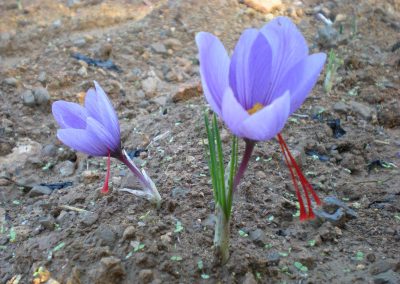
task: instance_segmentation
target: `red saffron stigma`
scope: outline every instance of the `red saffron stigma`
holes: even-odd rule
[[[301,221],[315,218],[315,215],[313,211],[310,197],[309,192],[312,196],[317,205],[321,205],[321,202],[311,185],[307,180],[303,174],[300,168],[293,157],[290,151],[281,134],[278,134],[278,140],[281,148],[284,155],[285,161],[289,169],[294,186],[296,191],[296,195],[299,201],[300,207],[300,219]],[[302,186],[304,195],[306,199],[307,203],[308,215],[305,209],[304,203],[299,189],[295,175],[292,168],[293,166]]]
[[[108,193],[109,189],[108,185],[109,181],[110,171],[110,151],[108,152],[107,167],[107,171],[105,179],[105,182],[101,191],[101,193],[105,194]]]

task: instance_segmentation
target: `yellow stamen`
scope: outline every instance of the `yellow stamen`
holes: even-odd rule
[[[246,111],[251,115],[252,115],[257,112],[263,108],[264,108],[264,105],[260,104],[261,103],[258,103],[254,104],[252,108]]]

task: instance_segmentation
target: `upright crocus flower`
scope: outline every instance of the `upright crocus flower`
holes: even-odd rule
[[[300,170],[289,150],[280,133],[290,115],[299,108],[315,84],[326,59],[326,54],[318,53],[310,55],[305,39],[295,25],[286,17],[277,17],[259,30],[255,29],[248,29],[243,32],[235,48],[231,58],[218,38],[209,33],[201,32],[195,37],[199,49],[200,71],[205,96],[213,111],[218,114],[233,133],[246,141],[245,153],[234,180],[234,189],[236,188],[246,168],[256,141],[266,141],[276,136],[280,144],[295,187],[300,206],[300,220],[314,218],[310,196],[320,205],[320,200]],[[294,169],[302,185],[308,208],[307,213],[292,167]]]
[[[57,132],[57,137],[65,144],[73,149],[92,156],[101,156],[108,157],[107,164],[107,172],[102,192],[107,194],[110,171],[110,157],[114,157],[125,164],[139,180],[143,188],[143,191],[129,191],[135,194],[143,196],[155,203],[159,205],[161,198],[153,182],[147,175],[144,170],[140,171],[127,154],[121,147],[120,128],[117,115],[110,101],[105,93],[98,83],[94,81],[95,88],[89,89],[85,97],[85,101],[84,106],[74,103],[65,101],[57,101],[52,104],[52,111],[55,119],[58,123],[60,127]]]

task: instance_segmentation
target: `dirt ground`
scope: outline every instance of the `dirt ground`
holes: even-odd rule
[[[0,283],[24,283],[247,283],[400,283],[400,92],[400,2],[396,0],[285,1],[269,11],[249,6],[248,1],[218,0],[205,1],[99,0],[2,0],[0,7]],[[206,104],[201,92],[195,35],[199,31],[213,32],[231,51],[243,28],[259,27],[277,15],[289,15],[304,33],[312,52],[335,52],[337,60],[331,90],[324,90],[327,67],[305,103],[286,124],[283,134],[309,180],[325,203],[316,220],[299,223],[294,190],[277,141],[258,143],[235,200],[231,225],[231,257],[224,267],[216,265],[213,252],[214,203],[202,139],[205,133],[202,117]],[[158,211],[147,201],[117,190],[125,185],[136,186],[127,169],[116,161],[112,162],[111,192],[107,196],[100,193],[106,170],[106,160],[74,152],[56,139],[57,126],[51,114],[51,102],[61,99],[78,102],[96,79],[110,96],[120,118],[123,145],[147,171],[155,182],[164,201]],[[225,149],[229,150],[229,131],[222,130]],[[334,24],[326,25],[320,15]]]

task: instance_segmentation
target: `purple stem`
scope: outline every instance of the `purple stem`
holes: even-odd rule
[[[118,158],[120,161],[124,163],[139,180],[142,185],[146,188],[149,188],[149,185],[147,181],[139,169],[129,161],[127,157],[122,153],[121,154]],[[151,189],[151,186],[150,187]]]
[[[232,191],[235,192],[237,189],[239,183],[242,178],[245,171],[247,169],[248,163],[250,159],[255,145],[255,141],[245,139],[246,146],[245,147],[245,151],[243,155],[242,160],[240,164],[237,172],[234,178],[233,187]]]

